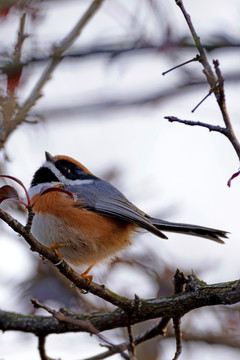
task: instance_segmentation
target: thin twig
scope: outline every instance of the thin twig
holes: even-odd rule
[[[107,339],[107,338],[100,334],[99,330],[96,329],[90,321],[86,320],[77,319],[73,317],[68,316],[61,312],[54,310],[47,306],[41,303],[35,299],[31,299],[31,301],[35,308],[42,308],[51,314],[56,319],[60,322],[61,322],[72,325],[75,327],[77,327],[79,331],[81,331],[89,333],[98,337],[98,339],[104,343],[109,347],[115,350],[117,352],[115,353],[120,353],[123,358],[129,360],[129,357],[125,354],[122,352],[126,349],[125,348],[115,345]],[[131,358],[130,360],[135,360]]]
[[[55,360],[47,356],[45,348],[46,337],[40,335],[38,338],[38,347],[39,353],[41,360]]]
[[[181,320],[181,316],[176,316],[174,317],[173,318],[173,322],[175,334],[176,344],[176,349],[175,354],[173,360],[177,360],[181,354],[182,350],[182,336],[180,326]],[[184,276],[183,272],[181,272],[177,269],[175,274],[174,277],[174,294],[176,294],[180,293],[184,291],[184,288],[188,281],[188,279]]]
[[[221,111],[222,117],[225,124],[225,128],[223,131],[223,128],[197,122],[172,120],[173,121],[177,121],[189,125],[196,125],[206,127],[211,131],[217,131],[223,133],[228,138],[235,150],[240,161],[240,144],[234,132],[229,115],[227,110],[224,91],[224,82],[223,77],[220,70],[218,60],[213,61],[216,77],[212,69],[200,40],[200,38],[197,34],[190,17],[185,8],[182,0],[176,0],[176,4],[178,5],[181,10],[189,28],[196,46],[200,54],[199,61],[202,65],[204,69],[203,71],[210,86],[210,88],[214,93],[220,109]],[[165,117],[168,119],[173,118],[175,117]]]
[[[214,88],[211,88],[209,91],[209,93],[195,106],[191,111],[192,113],[196,111],[195,110],[209,97],[214,91]]]
[[[182,0],[176,0],[176,4],[178,5],[182,12],[185,18],[191,33],[196,46],[200,54],[199,61],[203,66],[204,68],[204,73],[206,76],[210,86],[212,88],[216,82],[215,76],[208,61],[205,51],[201,43],[200,38],[197,34],[194,27],[190,16],[185,9],[184,5]]]
[[[83,320],[70,317],[61,312],[56,311],[45,305],[41,303],[37,300],[35,299],[31,299],[31,301],[35,308],[41,308],[47,311],[48,312],[56,319],[60,322],[62,322],[73,325],[79,328],[79,331],[81,331],[96,335],[98,336],[99,335],[99,331],[92,325],[90,321]],[[101,341],[105,338],[101,337]]]
[[[226,105],[225,95],[224,90],[224,80],[220,69],[218,60],[214,60],[213,62],[215,69],[216,74],[218,79],[219,85],[218,87],[219,95],[217,98],[218,104],[220,108],[222,115],[226,128],[226,135],[233,146],[238,156],[238,157],[240,161],[240,144],[237,138],[233,129],[229,114],[228,113]]]
[[[180,327],[181,319],[180,317],[174,317],[173,320],[175,334],[176,344],[176,349],[175,354],[173,358],[173,360],[177,360],[180,356],[182,352],[182,335]]]
[[[226,131],[226,129],[222,127],[205,123],[197,121],[185,120],[180,119],[174,116],[165,116],[164,118],[168,120],[170,122],[179,122],[179,123],[191,126],[198,126],[206,128],[210,131],[214,131],[217,132],[222,133],[227,136]]]
[[[134,342],[132,330],[132,327],[129,323],[127,327],[127,328],[129,340],[129,344],[128,348],[129,350],[129,354],[130,360],[136,360],[136,347]]]
[[[199,61],[200,57],[201,56],[197,55],[195,57],[178,65],[177,65],[166,71],[161,74],[164,75],[178,68],[188,64],[192,62]]]
[[[30,109],[34,106],[36,102],[41,96],[41,91],[45,84],[50,78],[53,72],[62,60],[62,55],[72,44],[80,34],[83,29],[99,8],[102,4],[104,0],[94,0],[90,6],[78,22],[70,32],[53,50],[51,58],[49,63],[28,98],[20,108],[12,120],[12,125],[10,131],[11,132],[23,121],[24,121]]]
[[[118,345],[122,348],[127,348],[130,353],[130,359],[135,359],[135,349],[137,345],[148,340],[160,335],[165,336],[167,327],[172,317],[167,316],[162,318],[158,325],[151,328],[134,338],[133,338],[131,329],[129,325],[128,326],[129,341]],[[174,278],[174,294],[177,294],[183,291],[183,288],[187,281],[187,278],[185,278],[184,274],[177,269]],[[105,352],[96,356],[84,360],[98,360],[105,359],[117,353],[113,348]],[[178,330],[177,326],[175,331],[177,342],[177,349],[176,353],[180,355],[181,351],[181,345],[180,328],[178,332]],[[174,317],[173,320],[176,324],[180,324],[180,317]]]
[[[144,342],[160,335],[165,336],[166,334],[166,330],[168,325],[171,320],[171,317],[163,317],[159,323],[159,324],[153,327],[148,329],[144,332],[135,337],[131,340],[133,342],[128,341],[118,345],[120,348],[127,349],[130,351],[133,345],[135,347],[140,344]],[[84,359],[85,360],[100,360],[105,359],[117,353],[115,349],[113,348],[112,348],[105,352],[90,358]]]
[[[41,96],[41,91],[46,82],[50,79],[52,73],[62,60],[61,56],[72,44],[77,38],[80,34],[83,29],[99,8],[102,4],[104,0],[94,0],[90,6],[75,26],[67,36],[61,41],[59,45],[54,48],[51,59],[47,67],[44,71],[35,87],[32,92],[29,98],[27,99],[17,115],[14,121],[25,118],[26,115],[35,103],[37,99]]]
[[[13,63],[20,63],[21,57],[22,47],[24,42],[29,36],[28,34],[24,34],[24,31],[26,19],[26,13],[22,13],[24,14],[21,16],[17,42],[15,46],[14,51],[12,58],[13,59]]]

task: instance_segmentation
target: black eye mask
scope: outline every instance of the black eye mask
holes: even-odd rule
[[[45,167],[42,167],[38,170],[37,170],[33,177],[33,179],[31,183],[31,187],[35,186],[42,183],[59,182],[58,178],[57,178],[51,170]]]
[[[57,160],[55,163],[56,168],[68,179],[73,180],[78,180],[92,179],[96,179],[96,177],[92,175],[87,173],[77,165],[67,160]]]

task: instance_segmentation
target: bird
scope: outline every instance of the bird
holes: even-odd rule
[[[52,249],[62,258],[74,266],[83,266],[87,269],[80,275],[91,281],[93,276],[88,274],[96,264],[113,257],[132,243],[133,234],[142,229],[146,230],[162,239],[168,239],[164,232],[170,232],[196,236],[212,240],[219,243],[224,243],[223,239],[228,237],[227,232],[202,226],[172,222],[152,217],[137,207],[131,202],[115,187],[108,182],[96,176],[78,161],[66,155],[60,155],[52,156],[49,152],[45,152],[45,161],[34,174],[29,189],[29,194],[35,215],[32,222],[31,231],[35,238],[44,245]],[[44,191],[44,189],[52,189],[57,191]]]

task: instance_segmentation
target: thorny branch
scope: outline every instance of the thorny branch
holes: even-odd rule
[[[223,134],[228,138],[235,150],[240,161],[240,144],[234,132],[229,115],[227,110],[224,91],[224,82],[219,66],[218,60],[214,60],[213,62],[215,74],[209,62],[204,49],[201,43],[200,38],[197,33],[194,27],[190,17],[185,8],[182,0],[176,0],[176,4],[178,5],[182,12],[184,16],[193,38],[196,47],[199,53],[198,60],[203,66],[203,71],[210,86],[210,93],[196,106],[198,107],[209,95],[212,91],[214,93],[221,112],[225,127],[216,126],[206,123],[200,122],[196,122],[189,120],[181,120],[176,117],[172,116],[166,116],[165,118],[171,122],[175,121],[184,124],[192,126],[199,126],[207,128],[211,131],[219,132]]]

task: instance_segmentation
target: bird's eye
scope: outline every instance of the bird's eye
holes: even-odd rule
[[[71,173],[71,169],[69,167],[65,166],[64,165],[63,170],[64,172],[70,174]]]

